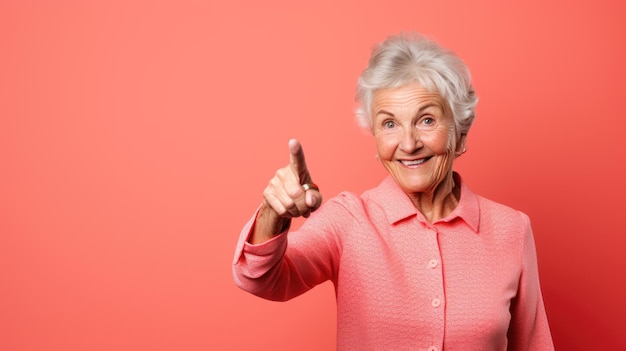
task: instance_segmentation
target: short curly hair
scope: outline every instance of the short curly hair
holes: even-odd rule
[[[371,128],[372,124],[371,113],[371,106],[374,93],[381,89],[396,88],[408,84],[416,82],[429,91],[439,93],[448,104],[453,113],[456,129],[461,134],[467,134],[475,118],[475,107],[478,100],[471,82],[471,75],[469,69],[461,59],[452,52],[440,46],[434,41],[418,33],[404,33],[391,36],[381,43],[374,47],[368,66],[359,77],[356,96],[357,106],[356,113],[359,124],[365,128]]]

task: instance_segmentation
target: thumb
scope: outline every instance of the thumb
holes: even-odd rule
[[[322,195],[319,190],[315,190],[311,189],[306,191],[306,204],[311,208],[311,212],[313,212],[319,208],[321,206],[322,202]]]

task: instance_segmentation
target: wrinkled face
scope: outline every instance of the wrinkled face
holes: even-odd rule
[[[407,194],[434,192],[444,179],[452,174],[452,167],[455,156],[455,151],[463,148],[464,137],[457,136],[452,112],[439,94],[429,92],[416,82],[398,88],[382,89],[374,93],[372,104],[372,130],[377,146],[378,157],[389,173]]]

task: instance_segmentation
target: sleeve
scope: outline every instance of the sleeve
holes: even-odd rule
[[[233,263],[233,274],[235,283],[244,290],[266,299],[277,301],[286,301],[307,291],[326,280],[335,280],[339,258],[338,218],[343,218],[335,212],[340,206],[331,200],[311,215],[302,225],[299,230],[292,232],[286,231],[261,244],[253,245],[248,242],[249,237],[254,227],[257,211],[253,217],[244,227],[240,235],[236,248]]]
[[[508,351],[535,350],[540,350],[544,351],[554,350],[554,347],[541,292],[536,252],[530,221],[527,215],[522,214],[524,222],[522,268],[517,295],[513,300],[510,307],[511,317],[511,321],[508,333]]]

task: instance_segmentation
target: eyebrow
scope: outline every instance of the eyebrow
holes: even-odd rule
[[[443,109],[440,105],[440,104],[433,102],[428,102],[427,104],[419,108],[416,114],[417,115],[421,114],[423,111],[431,107],[435,107],[443,110]],[[377,116],[383,114],[394,117],[396,116],[392,113],[386,110],[383,109],[379,111],[374,115]]]

